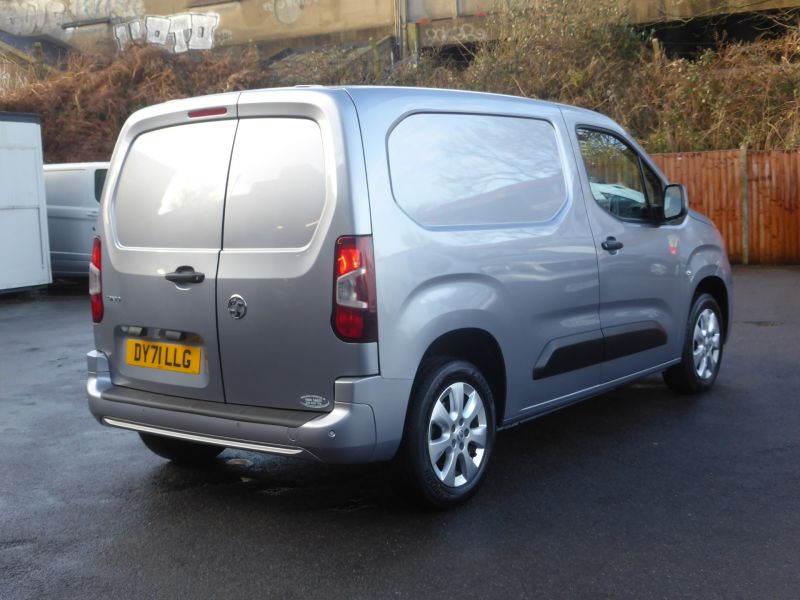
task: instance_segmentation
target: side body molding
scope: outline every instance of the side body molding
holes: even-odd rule
[[[533,379],[540,379],[568,372],[640,352],[666,344],[668,340],[667,332],[657,321],[642,321],[554,339],[547,344],[538,358],[533,369]]]

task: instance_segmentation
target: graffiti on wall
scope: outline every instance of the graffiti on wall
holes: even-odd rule
[[[19,36],[33,36],[46,35],[68,43],[76,30],[70,26],[97,20],[106,20],[112,24],[113,35],[118,47],[122,50],[137,41],[162,47],[174,53],[181,53],[190,50],[208,50],[214,46],[214,36],[219,24],[219,15],[212,13],[184,13],[167,16],[145,15],[144,0],[0,0],[0,30]],[[302,4],[301,0],[275,0],[277,6],[289,8],[292,2]]]
[[[143,0],[5,0],[0,3],[0,29],[13,35],[28,36],[47,35],[63,41],[68,41],[74,32],[72,27],[63,28],[64,25],[97,19],[129,19],[144,12]]]
[[[486,40],[488,35],[486,29],[469,23],[465,23],[460,25],[450,26],[445,25],[436,27],[429,27],[424,29],[424,44],[429,46],[436,45],[443,45],[457,43],[478,42]]]
[[[273,15],[277,21],[285,25],[290,25],[296,22],[300,17],[303,10],[312,6],[318,1],[316,0],[267,0],[262,6],[265,12]]]
[[[168,16],[158,16],[150,15],[115,25],[113,29],[115,39],[120,50],[124,51],[132,42],[140,42],[162,47],[173,53],[182,53],[191,50],[208,50],[214,47],[214,35],[219,23],[219,15],[212,13],[184,13]]]
[[[0,29],[13,35],[26,36],[48,33],[54,33],[63,38],[61,26],[68,19],[66,5],[62,2],[37,2],[17,0],[11,0],[0,4]]]

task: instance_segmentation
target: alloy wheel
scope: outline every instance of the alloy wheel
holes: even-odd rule
[[[695,371],[698,377],[703,380],[708,380],[714,376],[719,362],[721,346],[721,337],[719,321],[715,312],[708,307],[698,315],[693,334],[693,356]]]
[[[434,404],[428,424],[428,454],[433,471],[441,482],[450,487],[459,487],[465,485],[474,479],[479,472],[484,459],[488,433],[486,412],[482,398],[475,388],[464,382],[455,382],[448,386],[439,396]]]

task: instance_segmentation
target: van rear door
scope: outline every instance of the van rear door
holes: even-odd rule
[[[114,233],[103,240],[109,264],[103,264],[103,288],[105,315],[101,325],[105,336],[113,326],[112,381],[116,385],[169,395],[224,402],[217,341],[215,280],[221,243],[225,190],[230,157],[237,125],[236,118],[192,121],[185,112],[166,126],[144,131],[132,141],[117,180],[110,211],[106,213],[105,231]]]
[[[331,326],[335,245],[338,236],[370,233],[356,226],[353,207],[366,200],[363,158],[354,106],[344,91],[320,92],[310,91],[243,92],[238,108],[240,119],[231,161],[217,286],[218,332],[227,403],[282,409],[328,411],[333,408],[334,381],[339,377],[377,374],[377,343],[350,344],[337,338]]]

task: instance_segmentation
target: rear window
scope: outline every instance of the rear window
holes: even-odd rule
[[[497,225],[543,221],[553,218],[566,201],[566,186],[554,130],[551,124],[539,119],[481,115],[451,114],[414,114],[405,119],[389,134],[388,149],[392,186],[396,202],[413,219],[422,225],[434,227],[447,226]]]
[[[144,133],[134,140],[121,170],[114,201],[114,223],[117,239],[121,245],[132,247],[181,248],[219,248],[221,243],[223,210],[226,180],[236,123],[235,119],[195,123],[165,128]]]
[[[242,119],[237,130],[230,172],[225,213],[224,248],[252,248],[281,249],[305,247],[311,240],[317,229],[326,198],[324,158],[321,133],[317,123],[306,118],[265,118]]]

